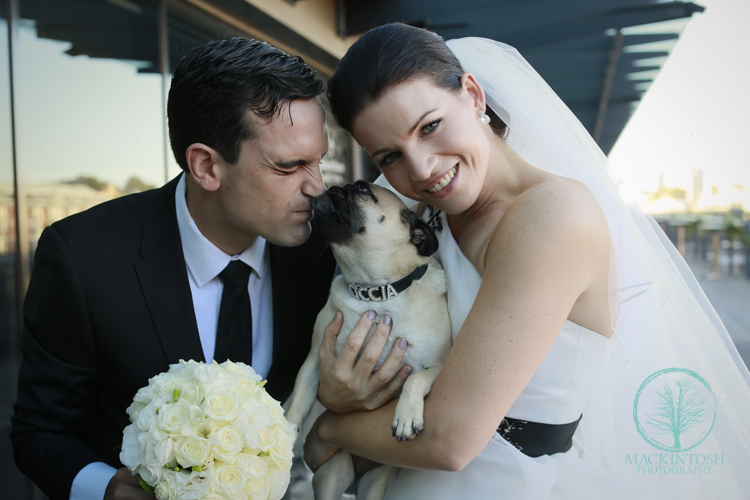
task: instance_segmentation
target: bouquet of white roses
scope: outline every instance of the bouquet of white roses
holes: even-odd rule
[[[148,385],[137,392],[131,405],[127,410],[132,423],[125,428],[120,460],[131,472],[140,476],[141,484],[160,500],[183,499],[281,499],[289,483],[295,436],[294,427],[285,418],[281,405],[267,394],[260,377],[247,364],[230,362],[208,364],[191,361],[180,361],[167,371],[150,379]]]

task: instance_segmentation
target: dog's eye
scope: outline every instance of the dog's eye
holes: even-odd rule
[[[386,218],[385,215],[382,215],[379,220],[380,223],[384,222]]]
[[[366,228],[367,227],[363,226],[358,229],[358,231],[361,235],[362,234],[366,232]]]

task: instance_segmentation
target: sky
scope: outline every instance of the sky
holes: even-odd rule
[[[693,16],[653,84],[648,90],[610,154],[611,164],[620,177],[639,191],[654,191],[662,175],[666,187],[681,187],[692,192],[692,170],[703,170],[703,184],[710,196],[712,185],[717,196],[732,197],[750,200],[750,53],[750,0],[694,0],[707,10]],[[745,201],[745,209],[750,211],[750,202]]]

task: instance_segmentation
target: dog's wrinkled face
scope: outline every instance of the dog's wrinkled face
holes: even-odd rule
[[[424,262],[437,251],[438,240],[431,228],[413,212],[409,210],[393,192],[376,185],[360,181],[341,187],[330,187],[327,192],[313,200],[313,208],[318,225],[323,229],[345,277],[348,270],[360,269],[347,279],[392,279],[393,275],[384,277],[384,273],[392,274],[405,273]]]

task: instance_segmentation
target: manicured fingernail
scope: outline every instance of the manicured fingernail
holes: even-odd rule
[[[407,345],[407,341],[403,338],[401,338],[398,345],[399,349],[404,350],[406,350],[405,349]]]
[[[369,311],[367,315],[367,317],[369,320],[373,320],[375,318],[376,314],[374,311]]]
[[[411,374],[412,370],[413,371],[412,367],[408,366],[407,366],[405,370],[405,372],[407,375]]]
[[[340,311],[337,311],[334,315],[333,320],[331,321],[335,321],[338,317],[340,313]]]
[[[383,324],[386,326],[390,326],[392,322],[392,320],[390,316],[385,316],[382,320]]]

